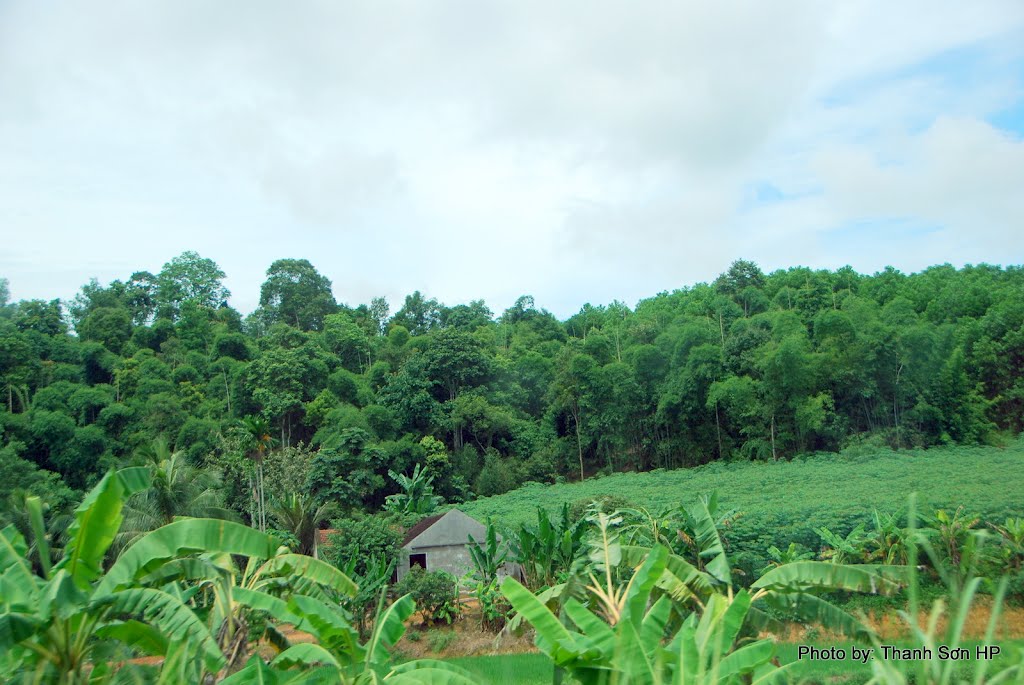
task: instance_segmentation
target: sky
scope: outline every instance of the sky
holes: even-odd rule
[[[0,0],[0,276],[9,279],[12,299],[72,297],[92,276],[103,282],[160,266],[187,249],[213,259],[226,273],[232,304],[244,313],[256,307],[267,267],[277,258],[307,258],[332,281],[336,299],[354,306],[385,295],[395,311],[413,289],[451,305],[481,298],[498,314],[523,293],[564,319],[589,303],[627,302],[714,278],[738,258],[752,259],[766,271],[799,265],[873,272],[890,265],[907,272],[942,263],[1024,264],[1024,1],[874,1],[558,2],[401,2],[199,0],[75,2]]]

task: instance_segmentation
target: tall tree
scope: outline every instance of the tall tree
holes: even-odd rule
[[[178,315],[182,302],[191,301],[200,306],[215,309],[226,303],[231,292],[222,284],[225,274],[213,260],[201,257],[196,251],[186,251],[165,264],[156,279],[156,292],[155,296],[158,316],[175,319]]]
[[[269,325],[280,322],[308,331],[323,330],[324,318],[337,310],[337,305],[333,296],[331,281],[317,271],[307,259],[280,259],[273,262],[267,271],[267,278],[261,288],[260,305]]]
[[[441,313],[441,307],[435,298],[426,299],[418,290],[406,296],[403,306],[394,316],[391,320],[391,324],[404,326],[414,336],[422,335],[437,327],[440,323]]]

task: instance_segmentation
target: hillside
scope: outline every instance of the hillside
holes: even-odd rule
[[[727,535],[738,551],[754,556],[747,561],[756,565],[767,546],[775,544],[781,547],[794,540],[814,549],[820,544],[813,529],[822,526],[844,533],[862,521],[869,525],[873,509],[892,513],[906,506],[908,493],[918,492],[918,511],[929,515],[939,508],[955,509],[959,505],[987,520],[999,521],[1024,513],[1024,439],[1003,448],[976,448],[956,447],[901,451],[861,448],[834,454],[818,454],[785,462],[717,462],[691,469],[616,474],[579,483],[547,485],[529,484],[505,494],[481,499],[461,506],[466,512],[480,520],[490,517],[505,528],[535,519],[535,507],[542,506],[554,513],[564,503],[606,495],[618,496],[655,513],[716,490],[722,507],[742,513]]]

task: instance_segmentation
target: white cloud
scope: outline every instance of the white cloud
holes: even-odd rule
[[[797,264],[875,268],[878,258],[909,269],[938,261],[1021,262],[1021,141],[985,124],[987,116],[1024,100],[1019,66],[1024,58],[1024,7],[1018,2],[825,4],[796,0],[779,3],[622,3],[458,2],[373,4],[234,2],[85,3],[47,7],[26,0],[0,4],[0,215],[6,255],[0,263],[16,297],[69,297],[90,273],[107,279],[158,266],[187,248],[218,260],[243,311],[255,305],[264,270],[275,257],[307,257],[334,281],[337,297],[354,304],[385,293],[397,309],[403,295],[417,288],[450,303],[483,297],[498,311],[526,291],[563,316],[587,301],[630,300],[714,276],[741,255],[773,268]],[[910,256],[899,241],[837,252],[829,234],[853,224],[897,218],[936,228],[927,248]],[[780,201],[750,206],[750,188],[768,183],[785,194]]]

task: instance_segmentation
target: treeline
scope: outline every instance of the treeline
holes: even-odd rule
[[[867,440],[898,447],[994,442],[1021,430],[1024,411],[1024,268],[942,265],[909,276],[891,268],[867,277],[847,267],[834,271],[793,268],[765,274],[753,263],[738,260],[715,281],[660,294],[636,305],[587,306],[563,322],[525,296],[498,316],[481,301],[449,307],[416,291],[392,315],[383,297],[354,308],[334,301],[331,282],[305,260],[278,259],[267,272],[256,311],[244,318],[228,305],[223,273],[213,261],[187,251],[155,274],[140,272],[105,286],[93,280],[72,300],[8,302],[6,282],[0,280],[0,433],[0,497],[36,493],[55,504],[72,501],[111,467],[132,462],[143,448],[162,436],[192,465],[224,472],[228,506],[252,513],[244,461],[253,456],[249,417],[272,426],[265,446],[302,466],[290,487],[321,501],[376,511],[398,487],[388,472],[411,474],[414,463],[428,465],[436,492],[450,502],[502,492],[528,480],[581,479],[599,472],[690,466],[722,458],[779,459]]]

